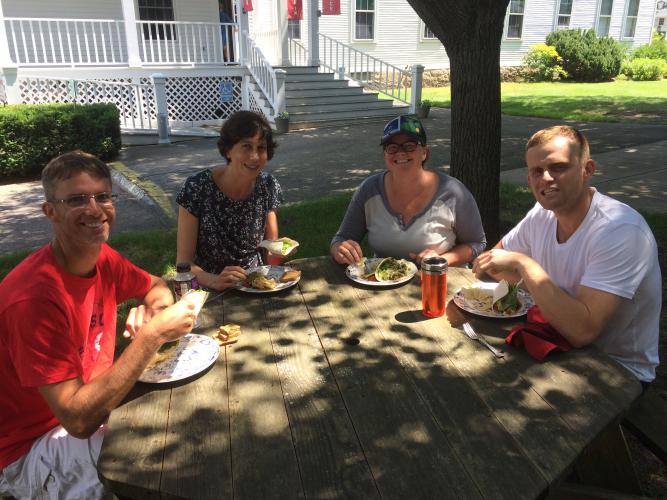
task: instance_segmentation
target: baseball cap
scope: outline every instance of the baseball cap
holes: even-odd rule
[[[427,140],[425,131],[419,119],[411,115],[401,115],[391,120],[385,125],[381,142],[381,146],[385,144],[394,136],[398,134],[405,134],[417,140],[420,144],[425,145]]]

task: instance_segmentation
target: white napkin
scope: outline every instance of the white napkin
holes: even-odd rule
[[[284,237],[274,240],[264,240],[260,242],[259,247],[266,248],[270,252],[275,255],[279,255],[283,256],[287,255],[292,252],[295,248],[299,246],[298,242],[289,238]],[[285,242],[288,245],[284,245]]]
[[[195,317],[198,315],[206,300],[208,298],[209,292],[202,290],[189,290],[179,299],[194,304],[194,309]]]
[[[492,304],[494,304],[505,296],[509,293],[509,286],[507,280],[501,280],[496,286],[493,290]]]

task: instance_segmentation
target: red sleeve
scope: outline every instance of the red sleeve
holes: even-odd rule
[[[105,257],[108,262],[113,282],[115,282],[116,290],[116,299],[117,303],[121,303],[131,298],[141,298],[150,290],[151,284],[151,278],[150,274],[133,264],[118,252],[105,244]]]
[[[35,300],[18,302],[12,306],[12,314],[8,315],[6,320],[8,328],[6,332],[8,349],[21,385],[29,387],[37,387],[75,378],[82,375],[83,371],[75,340],[71,335],[71,325],[64,310],[52,301],[39,299]]]

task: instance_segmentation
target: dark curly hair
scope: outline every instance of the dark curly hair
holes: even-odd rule
[[[237,143],[243,139],[253,137],[259,132],[261,137],[266,140],[268,161],[272,158],[277,144],[273,139],[272,129],[264,117],[261,115],[251,111],[237,111],[228,118],[222,126],[220,132],[220,137],[217,143],[219,151],[223,158],[229,163],[227,155],[228,151]]]

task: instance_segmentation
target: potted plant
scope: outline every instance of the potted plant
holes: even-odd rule
[[[289,114],[287,111],[279,112],[275,119],[276,132],[281,134],[283,133],[287,133],[289,129]]]
[[[421,119],[422,118],[427,118],[429,114],[431,106],[432,106],[432,101],[428,100],[429,99],[425,99],[423,100],[422,100],[417,110],[418,117]]]

